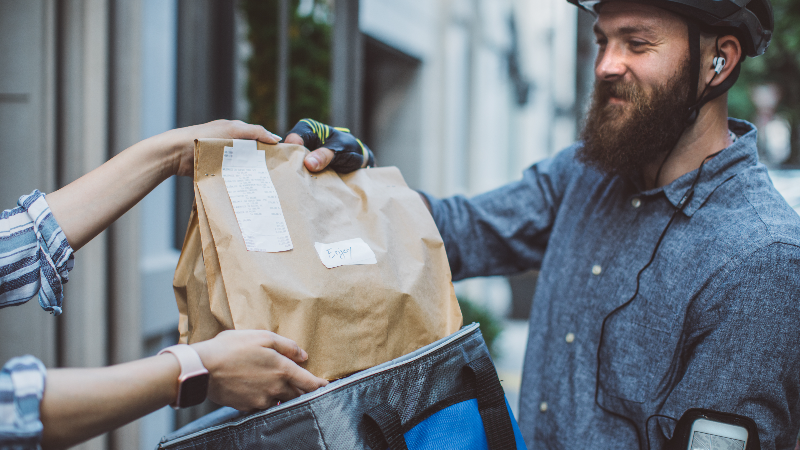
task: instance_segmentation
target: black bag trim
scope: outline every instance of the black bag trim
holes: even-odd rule
[[[469,372],[474,378],[474,383],[479,409],[490,450],[516,450],[516,443],[512,424],[506,404],[504,393],[492,361],[487,355],[468,363],[464,368],[465,375]]]
[[[476,399],[490,450],[517,450],[516,442],[511,421],[506,404],[503,390],[491,359],[485,356],[468,363],[463,367],[464,381],[470,388],[452,395],[436,403],[405,424],[401,424],[399,413],[389,405],[381,404],[364,413],[364,420],[367,444],[374,450],[407,450],[404,434],[435,413],[455,404],[468,400]]]
[[[387,405],[379,405],[367,411],[364,415],[367,433],[367,442],[373,450],[385,450],[389,448],[393,450],[408,450],[403,434],[403,429],[400,417],[395,409]]]

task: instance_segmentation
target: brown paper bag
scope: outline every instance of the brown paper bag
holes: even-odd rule
[[[319,377],[333,380],[399,357],[459,330],[462,321],[443,244],[432,218],[416,192],[408,188],[396,167],[364,169],[343,176],[329,170],[313,175],[302,166],[308,150],[299,146],[258,144],[259,150],[265,150],[268,170],[277,192],[294,249],[275,253],[247,251],[221,172],[223,148],[232,146],[232,140],[198,140],[195,146],[195,203],[174,280],[174,288],[180,312],[181,341],[191,343],[207,339],[226,329],[265,329],[295,340],[310,356],[304,367]],[[376,255],[377,264],[325,268],[314,246],[315,241],[327,244],[361,237]]]

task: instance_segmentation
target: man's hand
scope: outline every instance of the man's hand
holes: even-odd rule
[[[375,165],[373,152],[368,147],[350,133],[348,129],[331,127],[311,119],[301,119],[290,132],[285,141],[292,144],[303,145],[312,151],[305,159],[304,163],[307,169],[312,172],[318,172],[329,166],[339,173],[349,173],[364,167],[371,167]]]
[[[285,401],[327,385],[327,381],[316,377],[297,365],[308,359],[308,355],[293,341],[268,331],[251,330],[223,331],[213,339],[191,345],[198,353],[210,374],[210,380],[208,396],[214,402],[244,411],[265,409],[274,405],[279,401]]]

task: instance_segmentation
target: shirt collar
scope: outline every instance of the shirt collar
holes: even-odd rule
[[[732,145],[723,150],[716,156],[704,164],[701,176],[697,183],[693,195],[682,211],[686,216],[691,217],[706,201],[711,194],[721,185],[748,167],[755,165],[758,161],[757,146],[757,130],[753,125],[745,121],[729,118],[728,123],[729,129],[739,137]],[[649,196],[656,195],[663,191],[667,198],[676,208],[693,183],[699,168],[683,175],[666,186],[642,192],[642,195]]]

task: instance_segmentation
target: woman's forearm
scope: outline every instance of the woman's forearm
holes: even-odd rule
[[[47,201],[53,215],[64,232],[68,242],[76,251],[101,232],[132,207],[157,186],[175,172],[175,148],[168,135],[162,134],[140,142],[127,149],[99,167],[66,186],[47,195]]]
[[[40,411],[43,428],[43,448],[61,448],[73,445],[121,426],[175,401],[177,397],[180,366],[176,357],[170,353],[105,368],[77,369],[55,369],[48,371]],[[219,404],[243,410],[265,409],[281,401],[286,401],[326,385],[326,381],[317,377],[298,366],[309,357],[295,342],[268,331],[256,330],[228,330],[207,341],[191,344],[209,372],[208,398]]]
[[[260,126],[247,124],[239,121],[217,120],[209,123],[172,130],[142,141],[125,150],[101,166],[66,186],[47,195],[47,201],[53,215],[65,234],[73,250],[79,249],[132,207],[163,181],[173,175],[192,176],[194,140],[202,138],[235,139],[250,139],[272,144],[276,143],[281,139]]]
[[[42,447],[47,448],[65,448],[114,429],[156,410],[174,401],[177,395],[177,384],[180,368],[176,358],[169,353],[132,362],[103,368],[73,369],[52,369],[48,371],[45,389],[40,408],[43,431]]]

